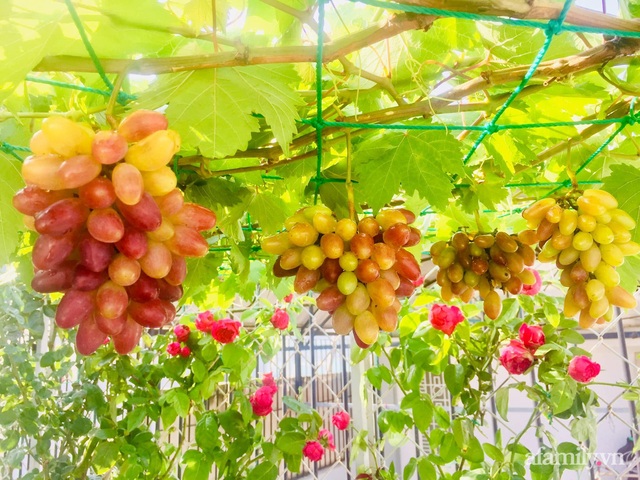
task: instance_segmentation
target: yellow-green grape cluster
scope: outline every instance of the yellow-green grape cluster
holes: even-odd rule
[[[611,320],[613,316],[613,307],[633,308],[637,305],[634,297],[619,286],[620,278],[616,268],[623,264],[624,256],[640,254],[640,245],[632,240],[631,230],[637,225],[633,218],[618,207],[618,201],[610,194],[602,190],[588,189],[578,196],[574,193],[560,199],[546,198],[538,201],[522,212],[530,229],[519,233],[520,240],[531,245],[538,243],[540,250],[537,257],[540,262],[554,262],[561,271],[561,284],[568,288],[564,304],[564,314],[571,318],[579,313],[579,325],[584,328]]]
[[[173,170],[167,166],[180,147],[180,138],[177,132],[168,129],[167,119],[160,112],[141,110],[129,114],[115,131],[94,131],[86,126],[63,117],[49,117],[29,142],[33,155],[26,158],[22,166],[22,174],[26,184],[13,198],[13,206],[25,216],[25,224],[38,233],[32,252],[35,273],[31,284],[33,289],[42,293],[63,292],[64,296],[58,305],[55,319],[58,326],[67,329],[77,326],[76,344],[79,354],[90,355],[110,336],[118,353],[127,354],[138,344],[143,328],[158,328],[173,320],[176,314],[174,303],[183,296],[182,284],[187,272],[185,257],[202,257],[208,253],[208,243],[200,232],[212,229],[216,223],[215,213],[197,204],[185,202]]]
[[[525,268],[532,266],[535,260],[535,252],[531,247],[519,241],[516,236],[501,232],[493,234],[470,234],[458,232],[448,241],[436,242],[431,248],[432,261],[439,269],[436,280],[441,287],[442,300],[449,301],[456,296],[465,302],[469,302],[477,290],[484,301],[484,312],[490,319],[496,319],[502,311],[502,301],[496,289],[501,289],[513,294],[519,294],[524,285],[532,285],[536,283],[536,279],[532,271]]]
[[[396,297],[410,296],[420,275],[420,266],[416,258],[404,248],[420,244],[421,234],[419,230],[408,225],[415,221],[415,214],[405,209],[390,209],[380,211],[376,217],[368,216],[357,222],[347,218],[338,220],[329,208],[319,205],[302,209],[285,222],[286,231],[264,239],[262,243],[263,251],[278,256],[274,268],[274,274],[279,277],[295,276],[294,287],[296,292],[301,294],[313,289],[320,293],[316,301],[318,308],[332,313],[333,327],[337,334],[346,335],[353,331],[355,340],[363,349],[376,342],[380,330],[391,332],[396,329],[400,304]]]

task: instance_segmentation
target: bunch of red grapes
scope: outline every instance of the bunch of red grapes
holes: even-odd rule
[[[174,304],[183,294],[182,284],[187,272],[185,257],[202,257],[208,253],[208,243],[200,232],[212,229],[217,221],[214,212],[197,204],[185,202],[174,172],[167,165],[180,147],[180,135],[169,129],[164,114],[140,109],[123,120],[116,131],[94,131],[83,125],[62,117],[52,117],[43,121],[41,129],[32,136],[30,145],[33,155],[24,160],[22,174],[27,185],[13,197],[14,207],[25,215],[25,224],[39,234],[33,247],[32,258],[35,270],[31,288],[41,293],[64,292],[55,317],[58,326],[67,329],[77,326],[76,344],[79,354],[90,355],[111,336],[116,352],[123,354],[130,352],[138,343],[144,327],[158,328],[173,320],[176,313]]]
[[[262,251],[279,256],[274,266],[274,274],[279,277],[295,276],[294,290],[301,294],[312,290],[320,292],[316,302],[319,309],[331,312],[334,330],[339,334],[348,335],[351,331],[360,347],[367,348],[377,340],[380,330],[391,332],[397,327],[400,304],[397,298],[411,295],[420,276],[420,266],[414,255],[403,248],[418,245],[421,239],[420,230],[410,226],[415,220],[415,215],[407,209],[392,209],[380,211],[375,217],[368,216],[357,222],[347,218],[338,221],[329,208],[319,205],[300,210],[285,222],[286,231],[262,240]]]
[[[512,294],[519,294],[524,285],[532,285],[537,282],[532,270],[526,269],[535,263],[535,252],[530,246],[521,242],[517,236],[501,232],[489,234],[469,234],[462,232],[456,232],[449,241],[440,241],[433,244],[431,252],[433,262],[439,269],[436,279],[441,288],[441,296],[447,302],[455,296],[466,302],[470,302],[476,290],[483,300],[484,313],[491,319],[496,319],[502,311],[502,300],[496,289],[501,289]]]

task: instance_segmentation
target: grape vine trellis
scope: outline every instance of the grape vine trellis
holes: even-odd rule
[[[43,118],[57,110],[74,119],[89,118],[98,113],[97,123],[105,123],[101,113],[106,111],[105,118],[122,113],[123,107],[133,105],[137,108],[165,108],[172,124],[182,116],[182,124],[176,122],[187,140],[182,156],[175,158],[174,170],[181,175],[181,183],[187,187],[187,195],[194,195],[206,200],[209,192],[201,187],[211,182],[213,189],[221,189],[220,197],[229,193],[230,201],[215,208],[221,213],[223,237],[216,234],[212,239],[211,255],[202,262],[202,267],[192,268],[198,276],[188,282],[192,285],[186,300],[205,308],[209,299],[201,292],[216,289],[228,297],[239,294],[250,298],[255,292],[255,283],[266,284],[273,280],[268,273],[256,281],[253,274],[250,281],[245,281],[251,268],[244,268],[245,275],[222,288],[220,279],[210,273],[220,267],[218,252],[228,252],[234,270],[239,270],[240,257],[259,255],[259,247],[252,243],[255,237],[243,242],[240,238],[247,231],[251,237],[258,228],[268,234],[282,227],[282,213],[278,218],[278,207],[284,205],[281,197],[288,196],[292,198],[289,207],[299,207],[301,197],[330,204],[334,208],[345,204],[344,198],[331,193],[332,183],[345,183],[349,185],[351,181],[351,156],[355,164],[359,163],[363,152],[368,160],[355,174],[356,188],[366,187],[367,181],[362,179],[363,169],[387,162],[391,167],[376,170],[381,178],[377,185],[386,193],[374,199],[370,195],[372,188],[358,191],[358,204],[376,209],[392,200],[392,195],[385,195],[397,185],[404,187],[407,203],[414,201],[411,197],[414,190],[420,194],[422,206],[427,199],[432,206],[424,209],[422,213],[442,212],[444,217],[449,216],[457,229],[467,221],[461,211],[446,211],[453,208],[447,197],[453,191],[467,213],[480,211],[480,202],[486,207],[485,212],[497,215],[495,223],[501,223],[503,217],[518,217],[512,214],[531,199],[515,198],[515,205],[510,203],[507,213],[499,195],[481,198],[477,192],[483,185],[516,189],[534,189],[537,195],[551,195],[558,190],[575,185],[605,184],[605,189],[614,190],[624,207],[638,218],[640,206],[631,193],[637,193],[633,183],[640,178],[640,172],[625,178],[635,167],[618,166],[616,181],[608,180],[599,168],[591,169],[599,155],[605,156],[609,145],[615,145],[625,128],[632,133],[626,139],[637,148],[637,154],[626,156],[635,159],[640,156],[640,147],[634,142],[632,129],[640,118],[636,112],[636,96],[639,91],[628,78],[635,79],[633,72],[637,67],[634,56],[640,48],[640,29],[636,22],[592,14],[573,6],[572,0],[555,5],[536,6],[534,2],[518,4],[509,0],[500,2],[499,9],[489,0],[477,2],[433,0],[407,0],[412,3],[394,3],[375,0],[343,0],[339,5],[321,0],[316,4],[311,0],[262,0],[248,3],[264,4],[299,21],[313,31],[308,45],[257,47],[248,47],[239,42],[229,41],[216,31],[216,14],[212,13],[214,28],[211,33],[197,26],[190,30],[177,26],[155,28],[182,38],[168,41],[165,49],[141,54],[132,50],[129,59],[109,59],[96,45],[96,31],[88,32],[96,20],[78,14],[77,10],[86,9],[102,14],[109,5],[127,4],[127,8],[135,8],[138,3],[145,7],[174,5],[182,0],[129,2],[88,0],[84,3],[65,0],[63,3],[81,40],[78,44],[88,53],[88,58],[70,55],[44,56],[28,65],[29,74],[21,76],[18,83],[24,83],[24,92],[33,84],[89,95],[56,103],[56,98],[47,98],[46,110],[37,96],[30,97],[26,92],[28,111],[15,111],[18,107],[8,101],[5,111],[0,111],[0,119],[14,121],[23,118]],[[367,62],[359,58],[357,62],[351,62],[346,56],[370,46],[379,58],[381,54],[373,46],[408,31],[432,29],[441,18],[444,24],[450,20],[493,27],[499,25],[544,35],[541,47],[531,51],[531,60],[515,68],[499,68],[488,58],[479,62],[474,61],[452,67],[427,55],[422,65],[431,61],[451,73],[427,93],[421,87],[410,93],[399,93],[399,82],[392,82],[391,59],[388,60],[389,71],[381,75],[369,71]],[[224,86],[240,97],[231,100],[245,103],[242,111],[253,123],[247,128],[248,120],[239,114],[232,117],[232,132],[244,129],[255,136],[245,142],[244,147],[218,148],[215,135],[199,124],[208,125],[198,113],[200,93],[199,89],[185,88],[188,93],[177,100],[178,94],[193,72],[206,69],[214,71],[213,80],[217,83],[219,75],[228,83]],[[597,71],[601,77],[595,85],[603,90],[602,101],[594,108],[584,108],[588,113],[583,118],[570,108],[565,109],[572,117],[572,121],[558,120],[547,114],[549,103],[527,117],[527,123],[516,122],[511,114],[517,109],[520,101],[545,90],[548,86],[563,83],[574,87],[573,74]],[[295,98],[288,100],[290,126],[288,131],[274,120],[274,113],[263,106],[254,107],[253,103],[262,100],[277,103],[283,101],[273,90],[294,89],[271,70],[264,70],[265,79],[277,86],[259,85],[262,90],[255,88],[244,98],[240,95],[242,87],[234,89],[232,83],[244,80],[238,72],[245,66],[254,67],[278,63],[312,64],[315,60],[315,69],[306,71],[306,79],[297,83],[314,87],[305,92],[295,92]],[[470,135],[477,135],[464,154],[463,149],[444,148],[444,152],[438,152],[438,144],[427,153],[436,155],[426,167],[416,168],[418,162],[430,160],[417,152],[415,160],[409,157],[400,159],[408,164],[406,175],[394,175],[394,165],[383,155],[385,150],[393,150],[396,145],[390,142],[382,146],[376,145],[367,153],[361,146],[372,139],[361,140],[360,136],[395,134],[406,136],[428,134],[420,145],[425,147],[441,138],[453,139],[452,132],[459,132],[458,140],[460,144]],[[525,150],[522,140],[517,145],[511,140],[502,152],[492,142],[497,138],[504,138],[522,131],[550,131],[573,128],[580,132],[574,135],[555,134],[560,142],[545,149],[535,160],[515,162],[506,157],[519,149],[525,151],[524,156],[535,155],[533,147]],[[332,6],[338,20],[343,21],[340,9],[356,8],[354,4],[373,12],[375,22],[388,11],[401,12],[384,22],[351,34],[344,39],[328,40],[334,31],[327,19]],[[19,160],[28,152],[24,138],[14,134],[0,122],[0,152]],[[589,49],[566,57],[556,54],[556,60],[544,61],[549,51],[564,32],[570,34],[572,39],[582,41]],[[175,55],[181,42],[187,38],[197,39],[205,36],[209,37],[213,48],[197,55]],[[150,95],[143,89],[135,90],[126,82],[135,74],[165,74],[172,79],[154,78],[150,83],[159,85]],[[348,83],[351,76],[370,82],[386,97],[371,101],[358,102],[359,95],[363,94],[359,84],[354,88]],[[560,157],[567,150],[567,158],[556,163],[550,177],[542,174],[528,175],[528,169],[545,165],[545,161],[554,156]],[[112,13],[96,16],[107,17],[121,26],[134,27],[144,21],[133,14],[128,18]],[[273,181],[273,192],[261,207],[253,210],[244,198],[259,198],[266,184]],[[615,130],[593,144],[593,150],[575,153],[578,146],[610,126]],[[611,80],[609,70],[621,65],[626,68],[627,82]],[[243,199],[234,197],[247,179],[244,175],[265,171],[265,175],[257,173],[260,180],[249,180],[245,183],[253,188],[243,190]],[[334,168],[342,155],[334,150],[345,144],[347,169]],[[213,100],[220,100],[226,89],[213,86],[210,92]],[[483,112],[469,125],[465,124],[464,112]],[[164,350],[167,340],[159,337],[153,351],[154,355]],[[91,439],[92,445],[81,464],[87,466],[98,439]],[[602,45],[592,47],[593,38],[584,35],[606,35]],[[464,203],[470,191],[476,192],[478,206]],[[492,184],[488,179],[495,169],[506,174]],[[207,92],[209,79],[192,75],[201,82],[195,84]],[[496,38],[489,50],[490,54],[509,38]],[[630,275],[635,286],[637,282],[637,269],[631,261],[624,266],[632,265]],[[500,168],[484,171],[484,165],[492,162],[502,162]],[[571,343],[576,338],[565,332],[573,329],[560,327],[561,334]],[[443,82],[454,86],[438,94],[437,86]],[[335,60],[343,66],[343,72],[336,72],[331,65]],[[579,96],[590,89],[581,84],[575,94]],[[203,456],[192,456],[186,460],[196,465]],[[275,284],[276,296],[283,297],[284,289],[276,290],[283,284]],[[464,73],[483,69],[475,79]],[[108,98],[107,107],[90,103]],[[265,321],[259,327],[273,333],[269,323]],[[447,169],[447,154],[453,154],[451,169]],[[0,101],[6,84],[0,77]],[[82,111],[68,111],[71,105],[81,105]],[[429,171],[437,163],[442,164],[439,180],[437,169]],[[230,69],[239,74],[234,77],[223,77]],[[182,114],[175,114],[176,103],[181,102]],[[453,122],[449,116],[460,115],[463,121]],[[420,74],[410,71],[411,81],[416,81]],[[419,181],[410,182],[413,168]],[[572,149],[577,168],[572,168],[571,155]],[[201,0],[188,0],[189,4],[210,2]],[[33,72],[49,72],[49,79]],[[0,229],[10,222],[0,218]],[[533,84],[537,78],[544,78],[544,84]],[[73,82],[69,81],[70,72],[77,72]],[[486,102],[475,101],[483,92]],[[374,371],[382,374],[384,370],[379,364]],[[295,76],[302,78],[305,72],[302,68]],[[257,74],[250,80],[259,82],[261,75]],[[242,167],[233,166],[234,160],[240,160]],[[218,168],[213,158],[221,160],[222,166]],[[541,386],[539,393],[551,397]],[[7,193],[0,189],[0,202]],[[207,285],[204,279],[210,282],[213,276],[215,285]],[[226,3],[234,0],[218,0],[218,5]],[[519,319],[513,318],[511,327],[515,327]],[[438,183],[439,188],[431,188],[430,182]],[[231,51],[219,51],[220,44]],[[336,100],[326,101],[335,92]],[[349,97],[345,102],[339,101],[341,96]],[[508,64],[511,59],[498,56]],[[193,142],[200,134],[202,142]],[[176,457],[165,471],[167,475]],[[302,11],[289,5],[303,6]],[[4,55],[9,55],[8,48],[3,48]],[[388,106],[392,99],[398,106]],[[408,149],[413,155],[415,144]],[[620,94],[613,93],[611,87],[617,89]],[[447,26],[455,28],[455,23],[450,22]],[[475,416],[472,424],[479,426]],[[386,51],[390,54],[391,49],[387,43]],[[414,43],[406,49],[420,46]],[[490,225],[500,229],[505,225]],[[559,362],[561,370],[565,368],[564,363]],[[334,191],[343,190],[339,184]],[[210,177],[224,177],[224,181]],[[495,352],[499,346],[491,344]],[[343,89],[338,88],[338,84],[347,86]],[[56,71],[65,73],[56,77]],[[488,153],[482,157],[483,148]],[[114,445],[106,442],[100,446]],[[215,11],[217,1],[212,2]],[[213,203],[221,204],[219,198]],[[238,67],[237,71],[227,67]],[[206,137],[210,132],[213,139]],[[7,160],[0,155],[0,161]],[[591,170],[591,176],[584,175]],[[439,234],[438,228],[432,228]],[[627,383],[631,382],[630,374]]]
[[[95,83],[89,86],[29,74],[24,81],[72,89],[109,98],[110,109],[134,101],[141,96],[125,92],[122,87],[130,73],[157,74],[290,62],[298,63],[315,61],[313,103],[309,105],[312,115],[302,115],[300,134],[288,147],[278,138],[279,145],[268,144],[215,156],[230,161],[234,159],[262,159],[241,167],[219,169],[201,152],[187,153],[175,161],[174,168],[179,172],[194,172],[205,177],[246,174],[256,171],[273,170],[276,174],[261,175],[264,182],[283,180],[287,175],[278,170],[296,162],[316,157],[315,172],[308,180],[313,187],[314,201],[318,200],[325,183],[345,183],[344,174],[326,176],[327,151],[347,138],[349,144],[360,134],[379,131],[460,133],[460,140],[475,132],[478,136],[463,157],[462,166],[473,164],[478,150],[497,134],[510,131],[586,127],[579,133],[544,150],[532,163],[512,166],[512,177],[540,165],[553,156],[570,150],[610,126],[616,129],[581,161],[573,175],[579,175],[626,128],[635,125],[638,118],[634,108],[633,93],[620,88],[622,94],[604,111],[573,121],[500,122],[513,103],[575,73],[593,70],[635,53],[639,46],[640,33],[635,22],[596,14],[590,15],[569,1],[551,6],[494,5],[491,1],[478,4],[457,3],[453,5],[434,0],[405,3],[383,2],[378,0],[350,1],[385,11],[401,12],[377,28],[368,28],[343,40],[331,41],[326,33],[325,11],[330,3],[320,2],[302,11],[273,0],[263,2],[305,24],[317,35],[316,47],[250,48],[235,43],[236,52],[219,51],[218,41],[227,46],[234,44],[212,32],[216,52],[210,54],[161,58],[145,58],[125,61],[101,57],[93,47],[77,8],[94,8],[64,0],[89,58],[66,56],[44,57],[31,71],[59,71],[96,72],[105,89]],[[410,103],[398,92],[389,78],[370,73],[346,59],[345,55],[409,30],[432,28],[435,21],[442,18],[502,25],[515,28],[536,29],[544,33],[544,42],[528,67],[483,71],[481,75],[442,93]],[[333,60],[341,61],[345,74],[354,74],[373,82],[397,102],[398,106],[348,115],[335,104],[324,109],[323,71],[333,74],[328,65]],[[590,50],[558,60],[543,61],[555,38],[564,33],[606,35],[604,44],[594,47],[583,38]],[[601,183],[601,178],[593,176],[581,180],[536,178],[501,182],[498,186],[512,189],[547,188],[546,196],[574,183],[584,185]],[[449,122],[401,121],[415,118],[434,119],[439,115],[485,110],[471,125]],[[451,188],[459,192],[477,187],[477,183],[457,169],[448,173]],[[4,140],[0,150],[18,158],[29,149]],[[511,83],[518,82],[515,88],[490,96],[485,89]],[[484,90],[489,100],[482,104],[469,101],[453,102],[469,98]],[[204,37],[173,26],[169,31],[190,38]],[[112,13],[111,17],[127,25],[135,25],[135,21]],[[542,86],[531,82],[539,76],[550,77]],[[432,202],[435,191],[428,198],[437,211],[443,211],[444,199],[438,206]],[[217,245],[211,251],[228,251],[230,247]],[[368,203],[364,193],[359,199],[361,204]],[[495,206],[490,205],[484,212],[495,212]],[[305,127],[312,127],[313,133],[303,133]],[[109,79],[110,73],[118,73],[114,80]],[[341,21],[339,8],[332,5]],[[247,231],[254,229],[250,221]],[[511,212],[520,210],[511,206]]]

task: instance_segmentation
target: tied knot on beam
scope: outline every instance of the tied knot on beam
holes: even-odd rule
[[[487,135],[491,135],[499,131],[499,127],[492,122],[490,122],[485,126],[484,131],[485,131]]]
[[[545,32],[547,36],[552,37],[561,33],[564,31],[563,22],[564,17],[556,19],[551,19],[548,23]]]
[[[121,92],[118,92],[116,101],[121,105],[124,106],[128,103],[132,101],[137,99],[137,96],[132,94],[127,93],[123,91],[119,91]]]
[[[634,125],[639,122],[640,122],[640,112],[630,111],[628,115],[625,117],[623,121],[625,125],[633,126]]]
[[[303,118],[302,123],[309,125],[310,125],[317,130],[321,130],[326,126],[324,120],[325,119],[319,119],[312,117],[313,118],[304,119]]]

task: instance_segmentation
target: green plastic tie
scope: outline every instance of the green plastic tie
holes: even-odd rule
[[[323,127],[354,128],[388,130],[409,130],[440,131],[484,131],[489,127],[480,125],[443,125],[439,124],[431,125],[386,124],[331,121],[322,121]],[[628,121],[626,117],[617,117],[615,118],[571,121],[544,122],[520,124],[507,124],[495,125],[489,128],[494,132],[510,130],[543,128],[566,127],[572,127],[590,125],[609,125]],[[301,123],[315,126],[318,122],[314,119],[302,119]]]
[[[23,162],[23,158],[15,152],[17,151],[26,152],[30,152],[30,149],[26,147],[18,146],[13,145],[2,141],[0,141],[0,151],[12,156],[21,162]]]
[[[323,58],[325,11],[325,0],[319,0],[318,5],[318,27],[317,38],[316,61],[316,114],[315,123],[316,135],[317,157],[315,183],[314,204],[317,204],[320,188],[324,182],[319,180],[322,179],[323,144],[322,131],[324,127],[324,121],[322,115],[322,78]]]
[[[531,79],[550,47],[554,36],[562,32],[564,20],[570,9],[573,0],[566,0],[558,18],[549,21],[545,28],[545,41],[542,47],[538,52],[533,62],[519,84],[513,91],[502,106],[488,123],[463,160],[463,164],[466,165],[486,137],[497,131],[495,127],[496,123],[526,86]]]
[[[82,24],[82,22],[71,0],[65,0],[65,3],[83,43],[100,77],[111,92],[114,90],[114,86],[107,76]],[[118,92],[117,99],[118,103],[125,104],[136,97],[123,92]]]

